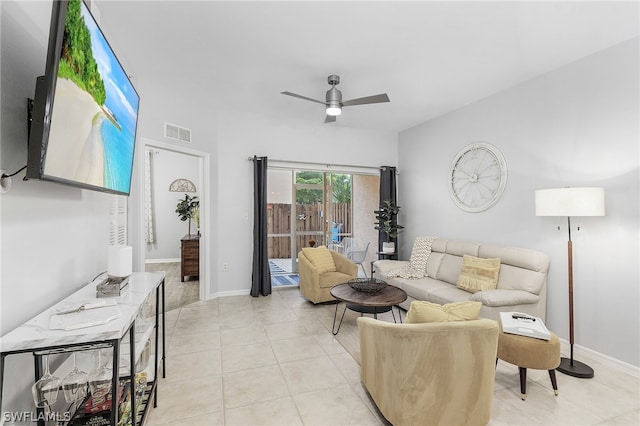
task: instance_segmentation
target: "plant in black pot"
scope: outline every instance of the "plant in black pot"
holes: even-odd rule
[[[179,217],[181,221],[189,221],[188,235],[191,235],[190,228],[191,230],[191,220],[199,211],[199,201],[197,196],[190,196],[187,194],[185,194],[185,198],[179,201],[175,210]]]
[[[375,222],[375,229],[383,232],[386,236],[386,240],[383,244],[382,251],[386,253],[395,253],[395,245],[394,241],[397,237],[400,230],[405,228],[397,223],[397,215],[400,209],[400,207],[394,204],[391,200],[388,199],[384,200],[379,210],[374,210],[377,222]]]

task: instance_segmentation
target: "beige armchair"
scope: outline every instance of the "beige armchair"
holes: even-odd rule
[[[301,294],[307,299],[315,304],[335,300],[330,293],[331,287],[357,277],[357,265],[343,255],[331,250],[326,250],[332,255],[336,271],[320,273],[316,267],[305,254],[303,250],[298,253],[299,271],[299,286]]]
[[[499,326],[496,321],[485,319],[476,320],[411,324],[395,324],[360,316],[357,320],[360,338],[361,362],[361,380],[384,417],[395,426],[412,425],[486,425],[490,419],[494,386],[496,357]]]

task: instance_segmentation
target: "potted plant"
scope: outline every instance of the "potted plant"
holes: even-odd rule
[[[198,211],[199,214],[199,201],[197,196],[192,197],[185,193],[185,198],[180,200],[177,205],[176,211],[181,221],[189,221],[189,230],[188,234],[191,235],[190,231],[191,227],[191,220]]]
[[[405,228],[397,223],[397,215],[400,209],[400,207],[393,204],[391,200],[388,199],[384,200],[379,210],[374,210],[377,222],[375,222],[375,229],[381,231],[386,234],[386,240],[383,244],[382,251],[386,253],[393,253],[395,250],[395,243],[391,240],[397,238],[399,230]]]

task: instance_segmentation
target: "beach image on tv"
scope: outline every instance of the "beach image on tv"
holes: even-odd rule
[[[52,111],[48,145],[44,171],[44,175],[129,194],[139,101],[138,95],[84,3],[80,0],[71,0],[68,6]]]

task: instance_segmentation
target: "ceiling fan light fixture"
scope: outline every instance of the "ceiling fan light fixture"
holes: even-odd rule
[[[337,116],[341,114],[341,109],[339,105],[328,105],[326,109],[326,114],[330,116]]]

